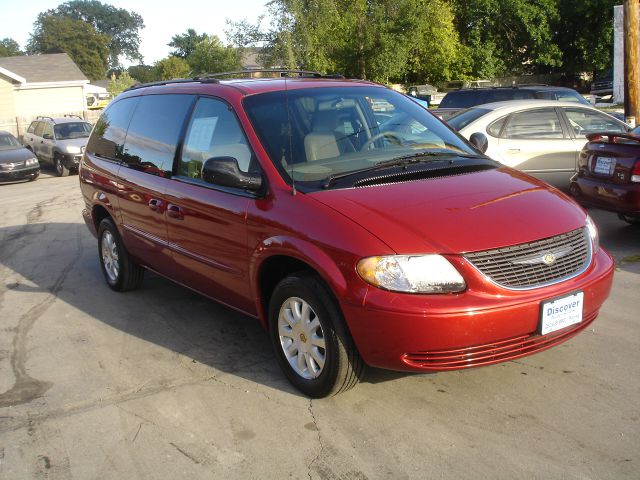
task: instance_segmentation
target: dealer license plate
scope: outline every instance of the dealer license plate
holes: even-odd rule
[[[610,176],[613,172],[616,163],[615,158],[607,157],[597,157],[596,160],[593,171],[598,174]]]
[[[542,302],[541,307],[541,313],[540,334],[544,335],[581,322],[582,318],[584,294],[583,292],[576,292],[576,293],[561,297],[550,301]]]

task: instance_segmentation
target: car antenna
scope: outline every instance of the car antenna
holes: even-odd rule
[[[289,152],[290,160],[292,160],[292,142],[291,119],[289,107],[289,99],[287,83],[287,76],[288,75],[284,74],[285,94],[285,102],[287,114],[287,133],[289,144]],[[292,195],[295,196],[297,192],[296,188],[292,162],[291,164],[290,171],[290,175],[292,183]]]

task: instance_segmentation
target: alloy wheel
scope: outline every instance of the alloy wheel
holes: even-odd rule
[[[104,269],[111,283],[116,283],[118,279],[120,271],[120,267],[119,256],[115,240],[111,232],[106,229],[103,233],[101,243],[101,256]]]

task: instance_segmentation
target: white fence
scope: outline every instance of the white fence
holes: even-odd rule
[[[86,110],[83,111],[47,113],[36,116],[29,116],[6,118],[0,118],[0,130],[8,131],[14,135],[22,142],[22,137],[32,121],[38,118],[38,116],[42,116],[56,118],[63,117],[66,115],[76,115],[82,118],[92,124],[95,124],[103,110]]]

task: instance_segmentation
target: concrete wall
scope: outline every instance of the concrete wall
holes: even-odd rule
[[[44,112],[61,112],[82,111],[86,109],[85,104],[84,91],[81,85],[72,87],[41,88],[29,89],[15,90],[16,111],[19,116],[41,115]]]

